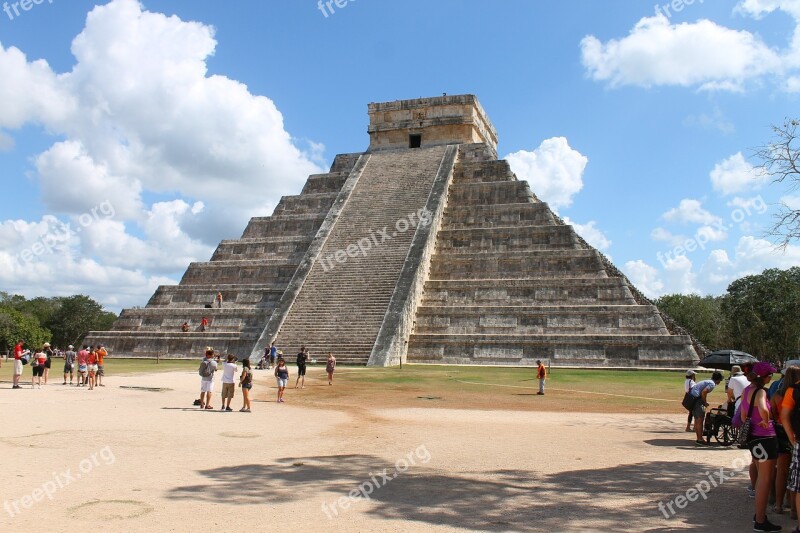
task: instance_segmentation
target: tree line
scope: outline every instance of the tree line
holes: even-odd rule
[[[737,349],[771,361],[783,361],[791,359],[800,359],[800,267],[793,267],[787,270],[769,269],[757,275],[747,276],[736,280],[728,286],[726,294],[719,296],[707,296],[674,294],[661,297],[654,302],[660,309],[689,331],[710,349]]]
[[[103,309],[102,305],[86,295],[77,295],[66,297],[40,297],[28,299],[20,295],[13,295],[0,291],[0,353],[8,353],[18,340],[24,340],[29,348],[41,347],[47,341],[56,347],[63,348],[71,344],[78,345],[89,331],[108,331],[118,315]]]

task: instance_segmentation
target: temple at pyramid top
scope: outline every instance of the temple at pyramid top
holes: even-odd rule
[[[487,116],[476,95],[463,95],[437,97],[369,104],[369,116],[370,152],[385,149],[417,148],[453,144],[463,144],[484,143],[496,152],[498,140],[497,132]]]

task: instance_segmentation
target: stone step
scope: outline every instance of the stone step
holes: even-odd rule
[[[520,203],[485,205],[448,206],[443,223],[443,229],[454,229],[478,227],[486,228],[497,226],[505,227],[518,224],[527,225],[555,225],[556,221],[547,203]]]
[[[578,240],[571,226],[515,226],[511,227],[444,229],[439,232],[436,248],[438,252],[457,253],[468,253],[490,251],[517,251],[555,249],[583,249],[584,247]]]
[[[415,332],[419,334],[503,334],[508,333],[538,335],[564,333],[593,334],[660,334],[665,335],[669,333],[655,307],[651,306],[629,305],[614,306],[602,305],[562,306],[504,306],[460,306],[446,307],[422,306],[418,308]]]
[[[454,279],[506,279],[607,277],[602,261],[594,250],[535,250],[523,252],[495,252],[455,254],[437,253],[432,260],[430,278],[439,280]]]
[[[629,289],[622,278],[581,278],[544,279],[526,279],[504,280],[500,283],[496,280],[430,280],[426,283],[422,302],[425,306],[438,304],[459,305],[540,305],[557,302],[568,304],[585,304],[590,303],[615,305],[636,303]]]

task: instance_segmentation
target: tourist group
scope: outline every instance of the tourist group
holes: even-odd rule
[[[22,389],[21,382],[25,365],[32,369],[31,386],[41,388],[42,384],[47,385],[49,381],[49,375],[53,359],[60,358],[64,359],[63,385],[67,385],[67,378],[71,387],[77,376],[77,386],[88,386],[88,390],[92,390],[97,386],[104,387],[103,381],[104,373],[104,359],[109,355],[103,345],[93,346],[84,346],[78,352],[74,352],[74,346],[70,345],[66,351],[51,347],[50,343],[45,343],[33,352],[25,348],[25,342],[20,339],[15,346],[13,353],[13,389]]]

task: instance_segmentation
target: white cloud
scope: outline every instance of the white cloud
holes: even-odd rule
[[[548,203],[555,209],[571,205],[573,197],[583,188],[583,174],[588,162],[588,158],[570,147],[566,137],[555,137],[543,141],[540,146],[533,151],[520,151],[510,154],[505,158],[509,163],[514,173],[521,179],[529,182],[533,191],[539,198]]]
[[[569,219],[569,217],[564,217],[564,222],[569,225],[571,225],[578,234],[592,246],[602,251],[608,250],[612,243],[608,238],[596,225],[596,221],[591,221],[585,224],[579,224]]]
[[[788,195],[781,197],[780,202],[784,205],[790,209],[796,210],[800,210],[800,195]]]
[[[65,267],[64,276],[57,276],[48,258],[38,258],[24,268],[3,272],[7,287],[17,291],[34,290],[37,282],[53,294],[75,291],[104,294],[109,305],[135,295],[136,299],[125,304],[144,304],[163,273],[181,272],[191,260],[207,260],[219,239],[237,237],[251,216],[269,214],[282,195],[299,193],[308,174],[321,172],[323,146],[308,140],[303,151],[284,127],[283,117],[271,99],[250,93],[246,85],[221,75],[208,75],[207,62],[217,47],[212,27],[145,10],[137,0],[114,0],[89,12],[84,30],[71,43],[75,64],[69,72],[55,73],[45,61],[29,61],[18,48],[0,48],[0,150],[13,146],[13,131],[33,123],[59,139],[51,147],[34,157],[35,179],[50,213],[74,218],[107,201],[114,205],[115,218],[96,221],[69,245],[70,255],[59,260]],[[40,222],[10,221],[0,224],[0,242],[9,228],[54,223],[44,219]]]
[[[607,82],[613,87],[632,85],[644,87],[671,85],[716,90],[741,90],[745,81],[782,70],[781,56],[771,49],[756,36],[746,31],[736,31],[706,20],[689,23],[671,24],[668,18],[662,15],[641,19],[626,37],[602,43],[596,36],[588,35],[581,41],[582,61],[592,79]]]
[[[668,221],[682,223],[690,223],[708,225],[718,222],[721,219],[702,208],[702,202],[694,199],[682,199],[678,207],[670,209],[661,216]]]
[[[626,275],[634,285],[638,289],[649,298],[656,298],[664,294],[664,285],[659,276],[659,271],[655,268],[641,260],[629,261],[625,264],[624,271]]]
[[[687,238],[685,235],[675,234],[661,227],[656,227],[651,233],[651,237],[653,240],[665,242],[672,246],[682,246],[686,242]]]
[[[705,225],[698,228],[698,229],[695,235],[695,240],[705,243],[722,241],[728,238],[728,232],[718,227],[714,227]]]
[[[714,189],[724,195],[729,195],[739,193],[744,191],[760,189],[769,180],[769,176],[760,169],[756,168],[746,160],[741,152],[739,152],[715,165],[714,169],[710,172],[710,178]]]

